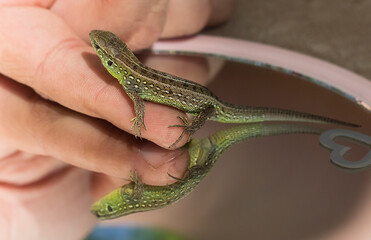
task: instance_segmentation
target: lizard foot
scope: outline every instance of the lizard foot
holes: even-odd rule
[[[179,137],[173,144],[169,146],[169,149],[173,148],[176,144],[178,144],[183,137],[185,133],[188,133],[189,135],[187,142],[190,140],[192,135],[195,131],[193,128],[193,124],[192,123],[187,116],[183,117],[181,116],[176,117],[179,118],[182,122],[184,124],[175,125],[171,125],[168,127],[180,127],[184,128],[183,131]]]
[[[131,129],[132,131],[134,127],[135,137],[136,138],[138,137],[141,138],[141,127],[142,125],[144,130],[145,129],[146,131],[145,123],[144,125],[144,120],[136,117],[135,117],[132,119],[131,120],[133,123],[131,127]]]

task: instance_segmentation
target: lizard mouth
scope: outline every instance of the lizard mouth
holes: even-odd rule
[[[115,212],[111,212],[108,214],[104,214],[100,213],[96,210],[92,209],[91,212],[92,214],[100,220],[105,220],[117,218],[123,216],[127,215],[130,213],[126,213],[124,214],[125,213]]]
[[[98,218],[102,217],[101,216],[97,210],[93,210],[92,208],[91,213]]]
[[[117,211],[115,212],[111,212],[106,214],[104,213],[99,212],[99,210],[92,208],[91,211],[92,214],[96,217],[101,220],[110,219],[116,218],[120,216]]]
[[[100,46],[98,44],[94,43],[94,48],[98,50],[99,48],[100,50]]]
[[[96,49],[94,50],[98,50],[101,49],[100,45],[97,40],[101,39],[101,37],[99,36],[102,31],[98,30],[92,30],[89,34],[89,39],[90,37],[91,45]]]
[[[102,49],[101,48],[97,42],[96,40],[95,40],[91,37],[90,36],[91,44],[94,48],[96,50]]]

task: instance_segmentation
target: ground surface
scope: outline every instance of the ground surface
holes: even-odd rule
[[[359,74],[371,80],[371,30],[370,26],[371,22],[371,1],[363,0],[347,0],[343,1],[333,0],[303,0],[299,1],[285,0],[277,0],[273,1],[261,0],[238,0],[236,11],[229,21],[224,25],[204,30],[205,34],[219,35],[259,42],[277,46],[307,54],[334,63]]]

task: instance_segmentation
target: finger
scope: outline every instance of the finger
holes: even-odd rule
[[[81,38],[89,42],[88,34],[93,29],[102,29],[114,32],[125,40],[132,49],[144,48],[148,47],[157,40],[161,32],[166,19],[166,15],[168,0],[123,0],[117,1],[95,0],[96,1],[84,0],[77,1],[69,0],[12,0],[1,0],[0,7],[39,7],[51,11],[62,19]]]
[[[189,0],[185,1],[181,0],[170,0],[169,3],[166,19],[167,19],[163,30],[161,34],[161,38],[179,37],[194,34],[198,32],[206,26],[211,15],[211,6],[208,0]]]
[[[35,6],[45,8],[49,8],[54,4],[55,0],[2,0],[0,3],[0,7],[9,6]]]
[[[232,14],[235,8],[236,4],[236,0],[212,0],[210,1],[209,1],[211,5],[211,14],[208,20],[208,26],[212,26],[220,24],[226,21]]]
[[[78,167],[122,178],[128,178],[130,170],[137,169],[147,182],[161,184],[165,184],[171,181],[167,176],[167,172],[172,172],[182,177],[187,165],[187,156],[183,155],[183,150],[169,151],[161,148],[149,142],[135,141],[132,136],[124,132],[105,121],[85,116],[43,99],[30,89],[5,77],[0,77],[0,84],[0,137],[0,141],[5,141],[23,151],[40,155],[51,156]],[[30,168],[35,167],[29,164]]]
[[[79,36],[86,41],[88,41],[87,36],[91,29],[104,29],[114,32],[128,43],[128,45],[134,49],[144,48],[149,46],[161,36],[163,38],[176,37],[194,34],[202,30],[205,26],[218,24],[226,20],[232,12],[235,4],[235,0],[189,0],[185,1],[181,0],[150,0],[126,0],[116,1],[112,5],[103,0],[92,2],[87,0],[83,1],[64,1],[59,0],[54,3],[50,9],[59,16],[64,19]],[[81,12],[84,12],[84,18],[81,18]]]
[[[161,34],[161,38],[171,38],[191,35],[199,32],[207,26],[211,26],[219,24],[227,20],[232,13],[235,7],[235,0],[190,0],[186,1],[180,0],[170,0],[168,8],[165,26]]]
[[[36,8],[0,8],[0,43],[0,63],[0,72],[18,81],[31,87],[44,96],[69,108],[88,115],[105,119],[127,132],[131,132],[131,120],[134,116],[133,104],[120,85],[105,70],[91,48],[82,41],[58,18],[47,11]],[[150,140],[163,147],[167,148],[180,136],[182,129],[170,129],[166,126],[177,124],[176,117],[184,113],[172,108],[157,104],[145,102],[145,123],[147,130],[142,132],[142,137]]]
[[[109,2],[104,0],[93,1],[87,0],[82,1],[64,0],[59,0],[54,3],[50,10],[60,16],[83,40],[88,41],[88,33],[93,29],[102,29],[114,32],[124,40],[133,49],[144,48],[149,46],[158,39],[166,19],[166,15],[168,0],[125,0]],[[84,13],[83,19],[80,13]]]
[[[235,6],[235,0],[190,0],[186,1],[178,0],[126,0],[116,1],[112,4],[109,2],[102,0],[92,2],[87,0],[83,1],[62,0],[56,1],[50,1],[47,0],[37,3],[37,6],[49,9],[64,20],[81,38],[88,42],[88,33],[93,29],[102,29],[114,32],[128,43],[132,49],[140,49],[148,47],[160,37],[165,38],[182,36],[195,34],[208,25],[215,25],[224,22],[232,13]],[[36,3],[32,1],[22,0],[16,2],[7,0],[0,5],[20,6],[25,5],[34,6]],[[85,18],[80,18],[83,11]]]
[[[47,177],[65,167],[66,167],[66,164],[51,157],[47,156],[43,156],[27,153],[17,150],[18,151],[13,151],[13,153],[6,156],[0,157],[0,182],[20,186],[29,184],[35,182],[39,181]]]

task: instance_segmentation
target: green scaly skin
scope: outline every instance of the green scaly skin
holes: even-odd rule
[[[181,140],[185,133],[192,134],[200,128],[208,119],[221,122],[230,123],[243,123],[269,121],[289,121],[323,123],[332,123],[350,126],[359,126],[350,123],[325,117],[294,111],[275,108],[262,107],[240,106],[227,103],[219,99],[208,88],[188,80],[147,67],[141,63],[123,41],[111,32],[98,30],[92,30],[89,35],[91,42],[103,65],[108,71],[113,76],[117,79],[134,103],[136,117],[132,119],[133,123],[132,127],[135,131],[135,136],[141,136],[141,127],[145,129],[144,118],[145,109],[143,100],[155,102],[173,107],[195,116],[191,122],[186,118],[180,117],[182,124],[170,126],[172,127],[183,127],[184,131],[174,144],[171,145],[170,148],[174,146]]]
[[[258,124],[252,124],[239,126],[220,131],[207,138],[201,139],[192,139],[185,147],[188,151],[190,158],[189,170],[184,178],[170,185],[164,186],[153,186],[142,183],[136,172],[132,174],[131,183],[125,185],[113,191],[92,205],[91,210],[94,215],[101,220],[117,218],[123,216],[134,213],[158,209],[167,206],[181,199],[190,193],[202,180],[210,170],[221,154],[231,146],[244,140],[267,136],[304,133],[309,134],[319,134],[322,130],[314,127],[297,125],[269,124],[256,123]]]

